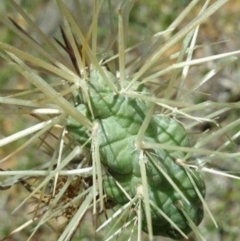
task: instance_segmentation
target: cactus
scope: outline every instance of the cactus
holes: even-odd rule
[[[90,70],[89,77],[87,81],[87,87],[89,98],[89,104],[84,97],[75,108],[87,117],[90,117],[90,109],[94,112],[94,117],[90,120],[98,123],[98,129],[94,138],[99,146],[100,159],[102,164],[106,169],[106,173],[103,179],[103,186],[106,196],[116,204],[124,205],[129,201],[129,197],[133,198],[138,195],[138,187],[142,185],[140,166],[140,149],[136,147],[137,135],[146,116],[150,103],[129,97],[124,96],[124,94],[115,94],[108,86],[98,71],[94,70]],[[185,211],[197,226],[203,218],[203,210],[202,203],[184,167],[177,163],[177,160],[184,158],[184,153],[177,151],[170,151],[159,149],[141,149],[144,153],[144,159],[148,186],[149,198],[152,203],[151,212],[151,217],[153,225],[153,234],[167,236],[176,239],[183,237],[162,215],[157,212],[156,207],[160,207],[167,216],[187,235],[191,230],[188,221],[176,204],[176,203],[182,201]],[[143,142],[158,143],[167,144],[173,146],[189,147],[189,142],[187,134],[183,126],[178,122],[172,118],[161,115],[153,115],[144,134]],[[69,117],[67,121],[67,128],[74,138],[81,145],[91,137],[86,134],[88,130]],[[203,196],[205,195],[205,186],[202,177],[198,172],[192,170],[189,173]],[[184,200],[164,176],[161,169],[168,175],[181,191],[186,198],[188,203]],[[135,86],[129,91],[134,91],[143,95],[150,96],[150,92],[142,86]],[[105,74],[114,84],[118,85],[117,78],[113,74],[103,68]],[[143,214],[142,226],[143,230],[147,232],[146,218]],[[127,86],[128,82],[124,81],[123,86]],[[128,195],[124,193],[123,188],[125,191]]]

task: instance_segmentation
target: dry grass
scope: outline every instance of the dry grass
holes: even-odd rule
[[[224,172],[233,170],[238,177],[239,163],[239,157],[230,154],[239,152],[239,137],[234,135],[239,135],[239,122],[231,128],[231,123],[239,119],[239,91],[240,87],[238,83],[239,69],[235,59],[226,58],[221,62],[212,60],[196,66],[191,67],[186,78],[182,72],[178,73],[175,69],[163,76],[155,78],[162,81],[162,88],[159,92],[159,97],[177,101],[184,104],[190,104],[191,110],[184,109],[180,110],[195,117],[216,120],[217,125],[213,122],[200,122],[181,116],[177,116],[185,125],[190,135],[192,143],[196,149],[202,149],[206,152],[191,154],[192,159],[197,158],[203,161],[209,162],[209,166]],[[207,214],[200,228],[206,240],[238,240],[240,235],[238,230],[239,210],[238,199],[239,181],[217,175],[206,173],[207,196],[206,201],[219,226],[216,230]],[[225,6],[202,24],[196,44],[201,46],[194,51],[194,59],[225,53],[240,49],[237,33],[239,31],[237,10],[240,3],[230,1]],[[0,230],[1,238],[22,223],[22,218],[29,220],[25,215],[35,207],[31,204],[26,204],[12,216],[8,216],[14,208],[26,197],[28,192],[20,184],[8,190],[1,193],[1,214],[2,220],[7,220]],[[1,169],[27,170],[50,160],[49,153],[53,152],[54,145],[42,148],[47,154],[39,150],[39,140],[36,139],[32,145],[11,158],[0,164]],[[154,33],[164,29],[158,29],[158,20],[147,23],[143,19],[150,19],[149,12],[157,16],[160,9],[150,8],[151,0],[148,5],[138,2],[131,18],[129,36],[131,44],[137,40],[146,38]],[[35,114],[29,115],[20,115],[12,114],[13,110],[17,110],[16,105],[8,104],[1,104],[0,108],[4,114],[0,118],[2,128],[1,137],[8,136],[34,124],[47,119],[47,117]],[[25,78],[15,72],[12,67],[2,61],[1,89],[16,89],[20,90],[34,88]],[[52,221],[51,226],[43,225],[34,236],[32,240],[41,240],[45,238],[56,240],[61,231],[57,228],[52,232],[53,228],[60,224]],[[85,225],[81,226],[79,234],[81,240],[94,240],[94,227],[91,215],[85,215]],[[15,37],[10,37],[17,35],[9,34],[8,27],[4,27],[1,31],[3,31],[4,41],[31,52],[27,45]],[[0,148],[0,154],[1,160],[29,139],[24,138]],[[174,78],[174,74],[182,76],[184,83],[184,89],[180,82],[175,81],[175,90],[170,93],[166,92],[170,78]],[[45,16],[40,10],[40,14],[37,6],[32,6],[31,14],[41,25]],[[10,241],[16,236],[18,240],[27,240],[34,225],[30,225],[25,231],[8,239]],[[162,58],[178,51],[183,47],[181,40],[175,45],[168,48],[164,53]],[[200,3],[187,17],[185,21],[177,27],[176,32],[198,13],[202,4]],[[28,26],[14,10],[11,15],[18,23],[29,31]],[[212,70],[216,71],[212,78],[204,84],[200,84],[200,79]],[[129,53],[129,58],[134,58],[144,53],[142,46]],[[26,96],[32,100],[36,99],[41,102],[42,94],[37,92]],[[54,136],[48,136],[43,142],[50,143],[58,143]],[[106,33],[104,27],[99,28],[100,40],[104,39]],[[46,73],[42,75],[51,83],[57,82],[54,76],[49,77]],[[58,26],[58,18],[49,19],[49,25]],[[59,28],[53,35],[52,28],[46,28],[49,35],[59,36]],[[213,101],[217,104],[202,105],[198,110],[196,106],[207,101]],[[104,25],[107,20],[103,13],[99,21]],[[100,49],[105,51],[107,40],[102,41]],[[54,10],[50,2],[46,2],[46,9]],[[188,96],[182,101],[186,89],[190,91]],[[222,158],[220,154],[214,156],[214,151],[223,151]],[[230,144],[224,148],[230,138],[235,144]],[[175,59],[169,61],[163,69],[170,65],[171,61],[176,63]],[[87,24],[91,17],[87,16],[84,20]],[[96,240],[105,239],[104,234],[101,235]],[[152,90],[159,86],[150,84]],[[199,84],[196,91],[190,89]],[[170,10],[171,6],[165,4],[166,9]],[[146,234],[141,240],[148,239]],[[165,240],[162,238],[156,238],[153,240]],[[222,43],[211,44],[222,40]],[[4,95],[10,95],[5,90]],[[122,235],[121,240],[127,239]],[[170,16],[173,20],[177,16]],[[222,134],[215,134],[222,130]],[[224,111],[225,107],[230,109]],[[216,115],[210,117],[211,113]],[[231,61],[236,62],[231,65]],[[58,132],[53,132],[57,136]],[[162,23],[161,27],[166,26]],[[149,72],[144,74],[148,76]],[[213,136],[212,140],[208,141]]]

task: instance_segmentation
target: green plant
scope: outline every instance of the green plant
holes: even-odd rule
[[[131,47],[127,47],[128,18],[135,1],[124,1],[119,5],[117,13],[118,20],[117,37],[109,40],[109,50],[100,54],[97,38],[99,33],[98,22],[101,7],[108,3],[110,7],[109,16],[113,15],[111,1],[93,1],[93,17],[89,28],[85,33],[78,27],[77,22],[61,0],[56,0],[64,20],[61,32],[63,43],[59,39],[54,43],[48,39],[15,2],[11,0],[11,3],[38,35],[39,39],[35,40],[14,22],[4,21],[35,50],[33,55],[4,43],[0,43],[3,57],[36,88],[28,90],[19,90],[17,94],[0,98],[0,103],[21,106],[16,112],[33,115],[38,119],[39,123],[14,135],[2,139],[0,143],[3,146],[31,133],[32,137],[23,144],[10,156],[40,139],[42,148],[50,157],[44,156],[45,160],[39,161],[36,167],[30,170],[1,171],[1,175],[13,175],[0,183],[3,190],[16,183],[22,183],[31,193],[27,199],[33,197],[38,202],[34,208],[34,216],[29,223],[36,221],[36,226],[30,237],[44,224],[55,218],[65,217],[58,240],[68,240],[72,238],[85,221],[84,216],[89,212],[98,218],[98,232],[111,225],[107,236],[109,240],[124,234],[124,230],[137,230],[137,240],[142,240],[142,230],[148,233],[148,239],[152,240],[154,235],[160,235],[178,239],[186,236],[192,230],[200,241],[205,239],[197,227],[203,217],[203,207],[210,216],[215,221],[204,199],[205,187],[201,171],[210,171],[201,165],[215,158],[226,158],[239,159],[239,153],[226,152],[237,136],[233,135],[219,147],[213,150],[208,148],[209,143],[221,137],[240,124],[238,119],[211,133],[203,134],[189,143],[190,132],[202,122],[217,124],[216,117],[230,109],[239,108],[239,104],[206,102],[197,104],[191,102],[189,97],[197,93],[198,88],[218,71],[237,60],[234,56],[238,51],[193,60],[193,56],[199,25],[204,21],[227,1],[219,0],[210,6],[207,0],[198,16],[176,33],[174,31],[199,1],[192,1],[168,29],[142,41]],[[190,87],[187,87],[187,74],[191,66],[219,59],[223,59],[209,72]],[[180,51],[170,54],[164,54],[177,43],[181,43]],[[147,43],[151,43],[141,55],[130,57],[133,52],[144,47]],[[115,23],[110,21],[111,37],[116,35]],[[30,177],[36,179],[36,183],[30,186]],[[210,114],[204,111],[206,105],[212,110]],[[66,58],[65,53],[70,57],[71,65]],[[103,222],[104,214],[108,217]],[[2,160],[8,160],[9,155]]]
[[[138,146],[142,142],[165,144],[172,146],[189,147],[189,141],[186,132],[182,126],[172,118],[166,117],[163,115],[147,115],[151,102],[142,101],[151,95],[147,90],[142,88],[137,85],[132,86],[126,91],[125,89],[131,81],[123,81],[120,85],[119,93],[114,92],[107,84],[105,80],[96,69],[89,70],[87,85],[88,95],[83,97],[76,109],[94,123],[93,132],[88,134],[87,129],[70,117],[67,123],[67,129],[80,144],[88,143],[88,148],[99,152],[101,158],[97,161],[102,163],[105,168],[106,173],[103,178],[103,190],[107,197],[117,204],[123,205],[129,202],[134,206],[142,205],[143,216],[148,207],[143,204],[150,201],[151,219],[146,215],[143,219],[142,229],[146,231],[151,227],[147,225],[150,220],[154,229],[150,230],[155,235],[168,236],[174,238],[178,238],[182,237],[182,232],[186,234],[193,228],[189,223],[184,215],[182,209],[177,207],[176,203],[183,205],[187,214],[194,223],[199,224],[203,217],[203,211],[201,201],[205,193],[205,186],[203,180],[196,171],[188,171],[176,161],[184,158],[184,153],[177,151],[168,151]],[[117,89],[119,85],[117,78],[110,72],[103,68],[103,73]],[[132,98],[127,96],[130,92],[140,94],[143,100]],[[142,131],[140,126],[145,126],[146,130]],[[145,200],[146,193],[148,193],[149,200]],[[100,183],[99,191],[101,194],[102,188]],[[141,131],[145,135],[141,138]],[[144,123],[147,119],[149,123]],[[91,143],[87,139],[92,139]],[[93,115],[89,114],[92,110]],[[150,121],[148,116],[151,116]]]

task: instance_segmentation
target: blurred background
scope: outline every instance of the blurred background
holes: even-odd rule
[[[240,241],[240,181],[232,180],[219,176],[210,174],[205,176],[207,181],[207,202],[218,223],[219,229],[215,228],[207,215],[200,227],[207,240],[218,241]],[[195,58],[233,51],[240,49],[240,21],[239,17],[240,1],[230,1],[206,21],[201,26],[197,42],[198,45],[204,45],[195,52]],[[160,1],[150,0],[139,0],[133,9],[129,24],[130,29],[128,39],[130,45],[141,39],[167,28],[189,3],[188,0],[177,1],[173,0],[164,0]],[[239,62],[235,68],[225,68],[198,91],[209,93],[191,101],[198,103],[208,100],[219,102],[238,102],[240,99]],[[5,191],[0,191],[0,239],[27,220],[28,206],[25,205],[13,215],[10,214],[14,209],[26,196],[28,192],[24,187],[19,185]],[[63,20],[57,9],[54,1],[44,0],[26,1],[17,0],[18,3],[50,38],[59,37],[59,27]],[[48,157],[38,149],[38,142],[32,147],[5,162],[0,164],[1,169],[26,169],[31,167],[32,163],[41,162],[41,160]],[[4,94],[2,90],[31,88],[31,86],[4,61],[0,58],[0,95]],[[0,115],[0,139],[34,124],[34,118],[27,116],[5,115]],[[10,31],[8,27],[1,20],[0,25],[0,41],[9,43],[21,49],[31,52],[23,41]],[[11,17],[28,32],[28,27],[22,17],[12,8],[7,0],[1,0],[0,5],[0,18]],[[91,1],[81,1],[83,16],[78,16],[80,25],[87,25],[91,20]],[[105,5],[99,19],[100,25],[99,33],[102,40],[100,44],[103,50],[106,46],[104,38],[107,34],[107,30],[104,26],[108,19]],[[49,240],[56,240],[56,235],[45,225],[33,238],[33,241],[44,240],[43,236]],[[209,62],[190,74],[190,78],[200,78],[214,66],[214,62]],[[8,155],[21,144],[21,139],[0,149],[0,160]],[[240,117],[239,111],[233,110],[221,117],[221,126]],[[27,240],[32,226],[6,240],[10,241]],[[204,1],[201,1],[184,21],[179,28],[195,17],[200,10]],[[92,240],[93,231],[88,228],[82,230],[81,237],[73,240]],[[220,162],[216,159],[212,166],[224,171],[229,169],[228,161]],[[235,174],[239,175],[240,166],[237,162],[230,170],[236,170]],[[74,0],[66,0],[66,4],[74,11]],[[213,126],[204,126],[199,127],[202,132]],[[11,109],[11,106],[0,106],[0,111],[7,108]],[[212,147],[219,146],[218,140]],[[172,51],[176,51],[179,46],[175,46]],[[168,240],[156,237],[156,240]],[[104,240],[104,237],[99,237],[99,240]],[[119,240],[126,240],[122,236]],[[192,236],[189,240],[196,240]],[[240,139],[237,143],[239,149]],[[135,52],[136,56],[141,53]]]

